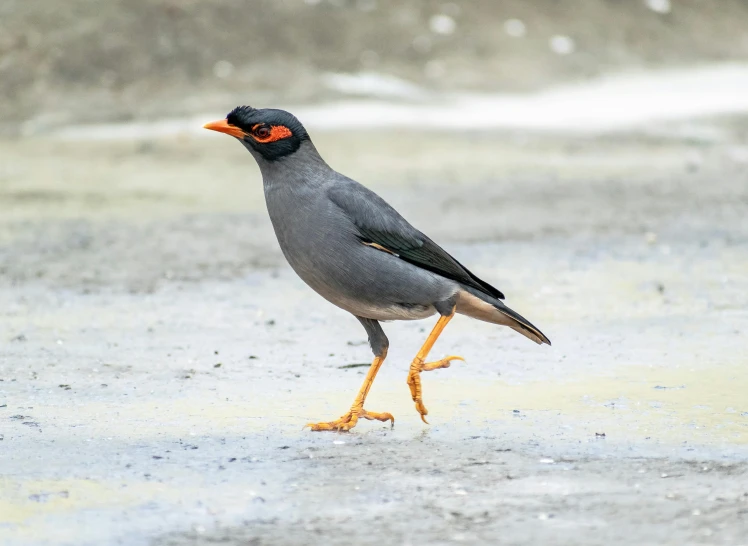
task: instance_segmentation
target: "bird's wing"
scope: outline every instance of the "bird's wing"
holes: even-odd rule
[[[350,180],[329,187],[328,194],[331,201],[344,212],[355,226],[362,243],[372,245],[390,253],[409,263],[476,289],[498,299],[504,299],[504,295],[497,289],[477,277],[433,241],[410,224],[393,208],[380,197],[367,188]]]

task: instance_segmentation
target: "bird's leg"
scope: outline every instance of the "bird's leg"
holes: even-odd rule
[[[428,424],[425,417],[428,413],[427,408],[423,405],[420,373],[423,371],[430,371],[442,368],[446,368],[450,366],[452,360],[465,360],[461,357],[452,355],[444,358],[438,361],[430,362],[425,362],[429,352],[444,329],[454,315],[454,309],[453,307],[450,314],[441,316],[411,364],[407,380],[415,406],[420,415],[423,422]]]
[[[311,423],[307,425],[314,431],[348,431],[356,425],[359,418],[364,418],[369,420],[390,421],[394,426],[394,418],[391,414],[386,412],[380,413],[366,411],[363,407],[366,397],[372,385],[376,375],[386,356],[386,349],[383,355],[375,357],[362,386],[349,412],[334,421],[318,423]]]
[[[349,412],[335,421],[313,424],[309,424],[312,430],[319,431],[327,430],[338,431],[348,431],[356,425],[359,418],[382,421],[390,421],[394,426],[394,417],[389,413],[377,413],[364,410],[363,405],[377,373],[386,358],[389,342],[378,321],[356,316],[367,332],[370,345],[375,355],[374,360],[368,371],[366,378]]]

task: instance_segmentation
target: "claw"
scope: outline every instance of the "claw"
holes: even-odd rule
[[[425,417],[429,412],[423,403],[421,382],[420,377],[420,373],[424,371],[432,371],[438,369],[450,367],[451,361],[455,360],[466,361],[462,356],[451,355],[440,359],[442,360],[425,363],[417,357],[413,362],[407,380],[416,409],[419,413],[422,420],[425,424],[429,424]]]

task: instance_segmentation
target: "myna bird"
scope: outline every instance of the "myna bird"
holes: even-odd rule
[[[551,342],[540,330],[502,302],[503,293],[477,277],[427,236],[415,228],[377,194],[355,181],[333,170],[320,156],[303,125],[291,113],[276,109],[257,109],[242,105],[234,109],[222,120],[206,124],[205,128],[231,135],[240,141],[255,159],[261,171],[267,207],[282,252],[293,269],[303,281],[329,302],[353,314],[363,325],[375,357],[362,386],[349,411],[337,420],[308,425],[314,430],[351,430],[360,418],[395,423],[392,414],[364,410],[366,397],[387,354],[389,343],[379,321],[423,319],[438,313],[439,319],[411,364],[407,380],[415,406],[423,421],[428,413],[422,399],[420,372],[449,367],[452,360],[465,360],[458,356],[448,356],[436,362],[425,362],[430,350],[456,312],[484,321],[507,326],[539,344]]]

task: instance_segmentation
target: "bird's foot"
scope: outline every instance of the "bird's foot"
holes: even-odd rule
[[[423,422],[429,424],[425,417],[429,413],[423,402],[422,397],[422,391],[420,373],[424,371],[431,371],[443,368],[447,368],[451,365],[451,361],[456,360],[465,361],[463,357],[451,355],[437,361],[427,363],[418,357],[412,362],[407,380],[416,409],[419,413]]]
[[[363,407],[353,406],[350,411],[335,421],[316,423],[310,423],[306,425],[310,427],[312,431],[330,431],[343,432],[348,431],[357,425],[359,418],[364,418],[370,420],[376,420],[384,422],[390,421],[392,426],[394,426],[394,418],[391,413],[384,412],[380,413],[365,411]]]

